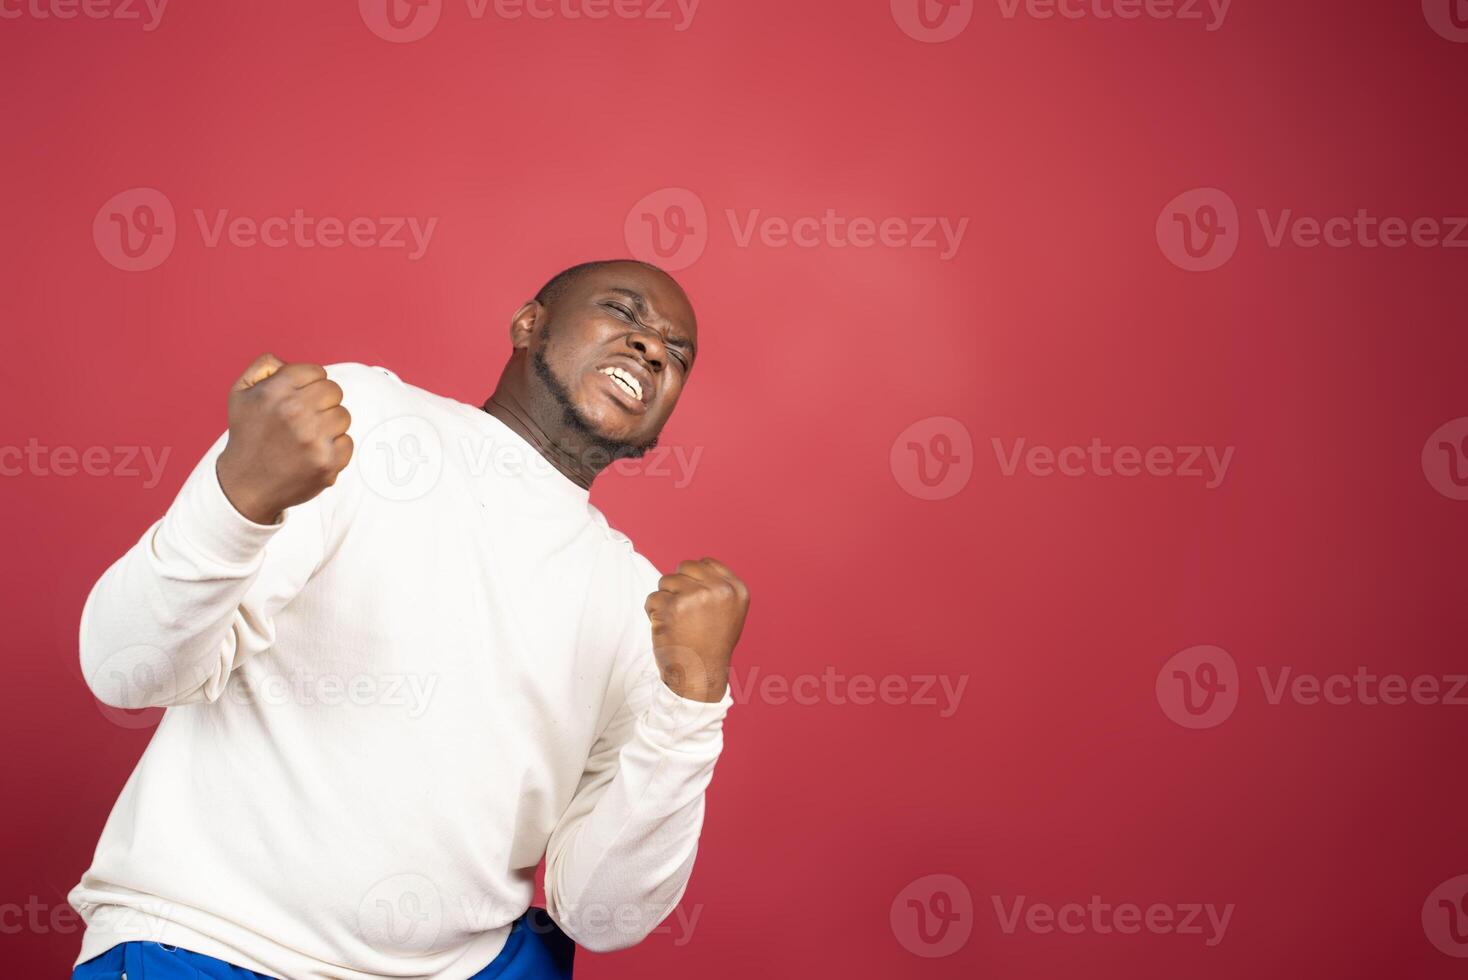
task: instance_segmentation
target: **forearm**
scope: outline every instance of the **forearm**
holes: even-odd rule
[[[638,718],[616,757],[616,773],[593,804],[553,845],[546,877],[548,912],[577,943],[596,952],[624,948],[640,942],[673,910],[688,885],[703,821],[704,797],[722,746],[722,721],[732,701],[727,695],[719,702],[701,703],[679,698],[665,689]]]
[[[197,464],[164,517],[98,581],[85,604],[80,631],[81,665],[89,687],[104,704],[132,708],[218,700],[233,668],[275,643],[273,617],[299,593],[325,557],[327,535],[343,492],[336,485],[352,456],[351,416],[342,404],[344,390],[323,366],[302,363],[287,365],[269,353],[256,359],[229,391],[230,426]],[[333,374],[353,387],[364,386],[357,403],[370,410],[372,384],[382,384],[382,374],[359,365],[336,365]]]
[[[255,525],[233,509],[219,486],[212,467],[221,445],[217,443],[197,466],[164,517],[103,574],[90,593],[83,612],[79,636],[81,664],[87,684],[100,700],[119,707],[134,708],[216,699],[241,647],[269,646],[269,621],[240,614],[242,604],[265,561],[265,546],[281,528]]]

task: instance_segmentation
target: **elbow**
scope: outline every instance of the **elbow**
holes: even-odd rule
[[[574,885],[563,873],[563,855],[555,855],[548,861],[545,881],[547,913],[575,944],[593,953],[615,952],[637,945],[658,929],[680,903],[687,887],[696,852],[696,844],[665,855],[665,861],[645,852],[633,868],[615,860],[599,862],[591,875],[573,875]]]
[[[594,953],[610,953],[636,946],[651,935],[671,913],[683,895],[683,882],[670,894],[648,894],[615,896],[605,893],[598,897],[584,896],[573,904],[567,903],[550,886],[551,877],[547,875],[547,912],[560,929],[580,947]]]
[[[149,648],[132,647],[110,654],[98,649],[83,646],[81,664],[86,686],[97,700],[110,707],[133,710],[156,706],[167,703],[166,665],[158,663],[154,657],[149,655]]]
[[[575,939],[576,944],[589,952],[600,954],[615,952],[629,948],[641,941],[642,937],[626,941],[619,940],[607,941],[607,937],[599,937],[595,939],[584,941],[580,939]]]
[[[178,688],[171,661],[162,649],[145,643],[119,645],[108,640],[106,630],[97,628],[90,596],[83,612],[79,633],[79,660],[83,678],[90,692],[103,704],[119,709],[137,709],[166,705],[175,699]]]
[[[642,928],[640,923],[627,921],[627,916],[619,917],[616,909],[590,906],[578,910],[570,916],[559,915],[554,918],[563,932],[581,948],[593,953],[609,953],[631,948],[644,940],[652,931],[652,927]]]
[[[583,899],[572,904],[563,901],[554,889],[548,886],[546,896],[547,913],[564,934],[575,942],[577,946],[593,953],[609,953],[629,948],[643,941],[656,927],[663,917],[650,908],[635,901],[611,902],[603,900]]]

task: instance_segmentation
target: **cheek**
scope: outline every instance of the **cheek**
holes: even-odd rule
[[[678,384],[670,386],[661,398],[662,408],[661,415],[665,418],[671,415],[681,396],[683,389],[683,384],[680,380]]]
[[[546,362],[557,379],[570,393],[578,401],[590,393],[589,374],[587,361],[579,350],[571,345],[553,342],[547,345],[544,353]]]

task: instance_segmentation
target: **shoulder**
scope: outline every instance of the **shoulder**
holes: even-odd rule
[[[646,605],[649,596],[658,590],[662,573],[653,562],[637,550],[626,535],[606,524],[599,512],[592,508],[594,520],[602,526],[620,586],[616,591],[614,621],[618,623],[614,672],[625,679],[641,677],[648,672],[653,646]]]
[[[663,573],[647,557],[637,550],[630,538],[624,533],[611,525],[599,509],[588,503],[588,509],[593,523],[604,536],[613,561],[637,598],[638,610],[648,594],[657,590],[657,584]]]
[[[329,378],[337,383],[343,390],[345,404],[349,396],[361,401],[376,403],[402,397],[408,388],[397,375],[387,368],[355,362],[340,362],[323,366]]]
[[[352,415],[351,434],[355,437],[366,436],[379,426],[390,424],[385,436],[415,432],[428,426],[435,427],[443,412],[452,412],[453,401],[405,382],[393,371],[385,367],[355,362],[341,362],[324,365],[327,375],[343,389],[342,403]]]

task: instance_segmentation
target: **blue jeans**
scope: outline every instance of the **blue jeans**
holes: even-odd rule
[[[275,980],[266,976],[187,949],[144,941],[130,941],[115,946],[104,953],[75,966],[72,980],[118,980],[124,973],[129,980]],[[513,923],[504,947],[491,963],[470,980],[566,980],[572,976],[573,943],[551,920],[543,909],[533,907]]]

